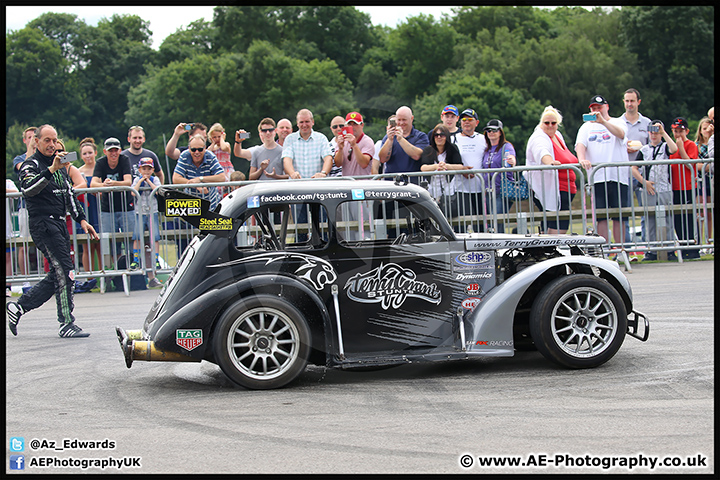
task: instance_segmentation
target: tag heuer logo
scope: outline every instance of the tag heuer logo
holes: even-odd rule
[[[202,329],[184,329],[176,331],[176,344],[189,351],[190,351],[199,346],[203,343],[202,333]]]

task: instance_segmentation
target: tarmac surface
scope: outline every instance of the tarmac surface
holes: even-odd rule
[[[629,276],[636,308],[650,317],[650,339],[644,343],[628,336],[617,355],[603,366],[589,370],[568,370],[552,365],[537,352],[518,352],[514,357],[436,364],[408,365],[377,372],[346,372],[310,366],[295,382],[280,390],[248,391],[231,383],[215,364],[136,362],[127,370],[114,330],[115,325],[138,330],[160,290],[80,294],[75,296],[77,324],[92,334],[89,338],[59,339],[54,299],[22,317],[16,338],[6,329],[6,473],[18,473],[19,462],[31,473],[627,473],[714,473],[714,260],[682,263],[634,264]]]

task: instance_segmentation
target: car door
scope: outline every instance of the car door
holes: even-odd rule
[[[338,247],[332,258],[338,273],[340,328],[346,357],[382,352],[386,354],[399,355],[436,349],[454,349],[458,348],[457,309],[463,298],[463,284],[454,278],[452,268],[453,252],[463,244],[432,233],[432,219],[427,217],[421,206],[385,201],[366,201],[362,202],[346,202],[338,207],[336,220]],[[423,223],[428,227],[423,231]]]

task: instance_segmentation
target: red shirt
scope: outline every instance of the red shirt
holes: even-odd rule
[[[671,179],[672,189],[675,191],[682,191],[692,190],[695,174],[695,163],[691,164],[684,164],[679,165],[675,164],[671,164]],[[697,144],[690,140],[685,140],[684,147],[687,154],[690,159],[697,159],[699,155]],[[679,151],[669,156],[670,159],[681,159],[680,153]],[[692,171],[687,168],[688,165],[692,165]]]
[[[559,180],[559,191],[575,194],[577,190],[576,183],[575,185],[576,175],[573,169],[568,169],[566,170],[558,170]],[[558,140],[552,142],[553,146],[553,151],[555,159],[563,164],[575,164],[579,163],[577,157],[569,151],[569,149],[558,146],[558,143],[563,144]]]

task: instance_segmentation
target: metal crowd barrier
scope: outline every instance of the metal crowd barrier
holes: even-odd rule
[[[711,222],[714,215],[714,159],[684,159],[628,162],[621,165],[609,163],[594,166],[589,175],[589,184],[593,183],[596,175],[603,169],[619,169],[625,167],[650,167],[654,165],[667,165],[670,172],[670,180],[673,180],[670,165],[689,165],[702,164],[703,168],[696,175],[685,168],[681,169],[682,174],[691,176],[691,190],[671,191],[664,199],[658,195],[650,197],[645,188],[639,188],[637,196],[633,189],[631,172],[629,182],[629,198],[626,202],[629,207],[597,209],[593,190],[588,192],[592,202],[592,224],[596,226],[598,220],[608,221],[608,227],[611,236],[610,219],[619,218],[623,223],[622,232],[626,235],[630,233],[629,238],[615,239],[608,238],[607,253],[619,255],[627,270],[631,269],[627,252],[636,252],[640,253],[653,252],[662,260],[666,260],[669,253],[674,253],[680,263],[684,256],[691,252],[714,248],[714,234]],[[648,225],[654,226],[654,240],[650,240]],[[619,205],[623,204],[619,191],[616,200]],[[712,172],[706,172],[706,166],[713,166]]]
[[[631,232],[642,232],[643,219],[646,226],[649,218],[655,218],[656,233],[655,240],[633,234],[622,243],[608,239],[606,254],[616,254],[630,271],[628,251],[656,253],[714,247],[714,235],[711,220],[714,216],[714,172],[701,171],[684,203],[652,206],[641,200],[636,207],[635,195],[627,208],[598,210],[591,184],[600,169],[620,168],[615,162],[593,166],[588,179],[578,165],[543,166],[537,167],[520,166],[506,169],[479,169],[459,171],[407,173],[409,180],[429,189],[434,177],[450,175],[457,182],[458,175],[475,175],[480,195],[457,192],[453,195],[437,196],[438,204],[457,233],[473,232],[542,233],[548,219],[569,220],[568,234],[584,234],[594,230],[598,219],[611,219],[618,216],[627,217]],[[184,249],[199,231],[178,218],[167,218],[159,211],[159,242],[154,242],[150,232],[145,230],[139,241],[141,266],[136,270],[130,270],[133,231],[112,231],[103,223],[102,214],[98,219],[100,240],[91,240],[86,233],[78,233],[75,221],[69,224],[77,280],[98,278],[101,292],[106,292],[110,278],[121,277],[124,293],[129,296],[131,277],[150,274],[165,275],[171,272]],[[532,200],[532,189],[529,199],[502,200],[502,212],[498,209],[501,193],[496,187],[497,176],[510,172],[518,175],[533,170],[557,170],[560,175],[571,170],[575,172],[578,184],[576,197],[568,210],[552,212],[539,209]],[[42,255],[35,247],[31,237],[19,228],[26,212],[18,209],[19,193],[6,193],[6,282],[14,285],[39,281],[45,276]],[[77,189],[77,194],[85,194],[84,203],[87,212],[90,194],[95,197],[100,209],[100,194],[123,191],[137,198],[139,193],[130,187],[104,187],[100,188]],[[629,162],[621,167],[644,166],[663,164],[701,164],[714,167],[714,159],[700,160],[670,160]],[[192,186],[220,189],[221,195],[254,181],[196,184]],[[99,264],[91,263],[89,270],[83,269],[81,255],[86,249],[98,256]],[[244,225],[235,242],[246,243],[253,234],[253,225]],[[380,220],[388,225],[401,225],[396,213],[389,212]],[[396,174],[362,176],[355,179],[393,180]],[[667,228],[670,216],[682,229],[669,237]],[[302,233],[302,223],[291,224],[297,239]],[[162,185],[168,189],[188,190],[187,185]],[[158,253],[159,267],[153,260]],[[490,179],[487,189],[484,174]],[[276,225],[281,224],[279,215],[275,220]],[[126,254],[125,265],[120,260]],[[326,181],[305,179],[300,181]]]

